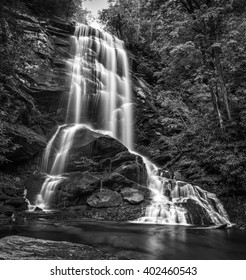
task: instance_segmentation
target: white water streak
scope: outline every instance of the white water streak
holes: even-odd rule
[[[68,63],[72,71],[70,90],[69,94],[66,118],[66,122],[63,126],[59,126],[56,132],[49,142],[46,148],[42,166],[43,171],[47,176],[37,200],[37,204],[48,206],[51,201],[57,186],[63,179],[62,175],[66,170],[67,163],[69,159],[69,153],[73,143],[76,132],[81,126],[80,124],[85,123],[89,124],[97,129],[108,131],[112,136],[116,138],[128,147],[132,147],[132,130],[131,94],[128,59],[124,47],[123,42],[107,33],[103,33],[84,25],[78,25],[71,39],[74,46],[75,52],[73,61],[69,60]],[[93,85],[95,82],[97,90],[91,94],[90,89]],[[92,112],[93,110],[93,120],[90,119]]]

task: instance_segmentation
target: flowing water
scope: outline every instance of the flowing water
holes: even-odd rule
[[[95,130],[107,131],[131,150],[133,149],[133,137],[131,93],[128,59],[123,42],[109,34],[84,25],[78,25],[73,38],[74,59],[67,61],[71,71],[71,84],[68,99],[66,119],[65,124],[58,127],[56,132],[47,145],[43,158],[42,171],[47,175],[41,191],[37,198],[36,204],[45,209],[52,204],[52,198],[58,184],[64,179],[63,175],[66,171],[67,162],[69,158],[69,152],[73,144],[75,133],[82,127],[86,125]],[[198,209],[208,216],[207,220],[214,224],[230,224],[228,217],[219,200],[211,194],[197,187],[184,182],[172,182],[160,174],[158,168],[145,158],[143,158],[148,174],[148,186],[151,191],[152,203],[147,207],[145,216],[138,220],[139,223],[178,224],[196,224],[195,216],[190,214],[185,205]]]
[[[42,170],[47,176],[40,193],[37,197],[36,204],[47,209],[52,202],[52,198],[57,185],[63,180],[62,174],[66,171],[66,165],[69,157],[69,153],[76,131],[84,125],[88,125],[93,129],[98,129],[109,132],[115,138],[116,138],[129,148],[133,147],[132,118],[131,89],[130,85],[129,68],[127,55],[122,41],[108,34],[84,25],[78,25],[72,38],[75,51],[74,59],[69,61],[67,66],[71,68],[71,83],[67,106],[66,123],[58,128],[56,132],[47,145],[43,159]],[[58,148],[53,144],[59,142]]]
[[[189,226],[171,225],[138,224],[128,223],[104,222],[87,220],[54,222],[55,221],[28,221],[19,225],[17,224],[13,234],[35,238],[59,241],[67,241],[90,245],[103,251],[115,255],[121,259],[158,260],[217,260],[215,259],[223,260],[246,259],[246,238],[245,233],[230,229],[221,230],[210,228],[201,228]],[[3,225],[0,229],[0,238],[11,234]]]

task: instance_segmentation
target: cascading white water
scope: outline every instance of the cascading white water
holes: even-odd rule
[[[217,225],[230,225],[229,218],[223,206],[215,194],[210,193],[203,190],[197,186],[193,186],[186,182],[171,180],[165,177],[159,172],[160,170],[152,163],[143,157],[144,162],[146,165],[148,176],[148,186],[151,191],[151,197],[152,199],[150,204],[146,209],[144,217],[139,218],[137,222],[144,223],[171,224],[181,224],[185,225],[190,224],[196,224],[196,221],[193,221],[193,215],[188,211],[187,206],[192,205],[197,212],[202,212],[202,215],[207,216],[206,220],[206,224],[209,223]],[[203,219],[199,217],[201,223],[203,223]]]
[[[70,149],[73,143],[74,136],[77,130],[84,124],[90,125],[92,129],[98,129],[111,132],[111,135],[131,149],[133,145],[131,93],[128,59],[123,42],[116,38],[108,34],[84,25],[78,25],[72,38],[73,47],[75,51],[74,59],[67,62],[72,71],[66,118],[66,123],[58,128],[56,132],[47,145],[44,156],[42,166],[42,170],[47,176],[40,193],[37,197],[36,204],[44,208],[52,204],[51,200],[57,185],[64,179],[62,175],[65,171]],[[58,147],[53,143],[59,143]]]
[[[70,96],[68,104],[67,118],[66,123],[80,123],[89,124],[93,128],[112,132],[113,136],[119,140],[128,147],[132,148],[133,144],[132,125],[132,117],[131,94],[128,59],[123,42],[115,37],[84,25],[79,25],[76,29],[74,38],[74,43],[76,47],[75,60],[69,62],[72,67],[72,76]]]
[[[37,198],[37,203],[43,207],[47,207],[52,204],[52,198],[58,184],[64,179],[62,175],[66,170],[67,162],[69,159],[69,154],[76,131],[85,125],[89,125],[91,129],[105,131],[109,131],[112,136],[120,141],[132,151],[133,145],[132,109],[131,100],[131,90],[128,59],[123,42],[107,33],[102,32],[84,25],[78,25],[75,30],[75,34],[72,39],[75,52],[74,59],[66,61],[71,71],[71,83],[67,108],[66,121],[64,125],[59,126],[55,134],[51,139],[48,144],[45,151],[42,168],[47,175],[41,191]],[[143,157],[146,167],[148,175],[148,186],[151,192],[152,201],[146,210],[145,216],[139,219],[137,222],[167,224],[182,224],[193,223],[192,218],[188,219],[187,209],[183,206],[189,199],[193,202],[197,203],[208,215],[211,221],[216,224],[229,223],[228,217],[219,200],[197,187],[192,186],[186,183],[180,187],[178,182],[170,186],[169,179],[162,176],[158,175],[159,170],[155,165]]]
[[[184,208],[175,205],[165,193],[165,185],[170,181],[166,178],[158,175],[159,169],[152,163],[143,157],[147,169],[148,177],[148,186],[151,192],[151,196],[152,200],[150,205],[146,208],[145,216],[138,219],[138,222],[145,223],[170,224],[187,224],[186,215],[185,217],[186,211]]]

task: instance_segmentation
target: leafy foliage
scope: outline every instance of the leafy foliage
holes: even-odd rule
[[[7,134],[7,128],[5,124],[1,122],[0,123],[0,165],[6,162],[8,162],[6,155],[7,154],[12,152],[16,150],[19,146],[18,144],[14,144],[13,145],[12,140]]]
[[[172,123],[170,119],[182,121],[181,130],[170,135],[170,130],[165,130],[163,141],[170,152],[174,155],[183,151],[183,157],[171,167],[174,169],[181,169],[188,178],[209,188],[214,184],[218,185],[217,193],[229,193],[233,189],[246,191],[245,187],[246,175],[246,151],[245,147],[246,133],[246,95],[246,40],[245,36],[246,24],[246,1],[235,0],[231,1],[223,0],[145,0],[122,0],[111,4],[108,10],[103,10],[100,17],[107,29],[124,40],[132,54],[132,68],[154,86],[153,94],[162,110],[162,123]]]
[[[40,16],[40,15],[49,16],[58,16],[58,17],[70,19],[75,16],[78,16],[79,13],[82,12],[82,0],[41,0],[43,1],[35,0],[25,0],[25,1],[29,7],[33,10],[33,12]]]

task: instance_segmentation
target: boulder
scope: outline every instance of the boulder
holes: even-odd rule
[[[73,142],[70,149],[69,158],[68,164],[65,172],[89,171],[93,172],[100,171],[104,171],[110,167],[104,162],[113,158],[118,154],[122,152],[127,152],[128,150],[124,145],[115,139],[107,135],[102,134],[95,131],[90,130],[87,126],[83,125],[79,125],[76,129],[73,139]],[[50,155],[50,162],[54,162],[53,161],[56,155],[56,152],[59,148],[61,139],[63,135],[63,131],[66,129],[74,129],[73,126],[68,125],[61,128],[53,144],[53,148]]]
[[[149,191],[146,186],[147,184],[147,173],[145,165],[142,158],[138,155],[130,153],[124,145],[112,137],[93,131],[83,124],[76,127],[68,125],[60,127],[55,140],[54,140],[50,154],[49,161],[47,165],[49,170],[54,161],[65,129],[75,129],[73,139],[70,149],[67,168],[65,166],[65,173],[61,175],[64,179],[56,186],[55,194],[52,200],[53,207],[66,207],[86,205],[88,196],[97,191],[101,188],[105,188],[112,191],[119,191],[125,187],[133,187],[136,189],[142,189],[143,194],[149,197]],[[34,204],[36,196],[40,191],[44,180],[43,175],[32,174],[25,184],[27,191],[27,198]],[[122,200],[121,196],[118,193],[118,199],[116,205]],[[37,193],[34,196],[34,187]],[[115,206],[114,201],[112,206]]]
[[[84,213],[83,212],[83,217],[85,218],[102,220],[109,221],[133,221],[138,219],[143,216],[144,216],[146,207],[148,203],[144,202],[140,204],[124,204],[119,207],[100,208],[88,207]]]
[[[144,194],[138,190],[133,188],[125,188],[121,190],[121,194],[123,197],[125,201],[127,201],[132,204],[138,204],[142,202],[143,200],[144,202]]]
[[[118,193],[110,190],[106,190],[106,189],[94,194],[87,199],[87,202],[89,206],[98,208],[109,207],[116,207],[121,205],[122,203],[122,196]]]
[[[100,162],[106,159],[110,159],[114,157],[120,153],[128,150],[124,145],[115,139],[107,135],[101,134],[97,132],[91,130],[85,126],[81,126],[77,131],[75,135],[70,155],[70,162],[68,168],[70,172],[74,164],[84,158],[92,159],[95,162]]]
[[[110,254],[106,253],[87,245],[71,243],[72,242],[58,241],[44,240],[26,237],[18,236],[8,236],[0,240],[0,249],[1,247],[0,258],[2,260],[49,260],[53,259],[62,260],[109,260],[116,259],[118,258]]]
[[[82,172],[86,171],[93,172],[106,172],[111,173],[115,171],[126,178],[138,184],[145,185],[147,184],[147,173],[145,165],[141,157],[130,153],[124,145],[115,139],[107,135],[94,131],[84,125],[80,125],[75,129],[77,129],[73,138],[73,142],[70,149],[68,164],[65,172]],[[61,128],[53,144],[53,149],[50,156],[50,164],[55,160],[56,152],[58,150],[64,129],[72,129],[75,127],[67,125]]]

